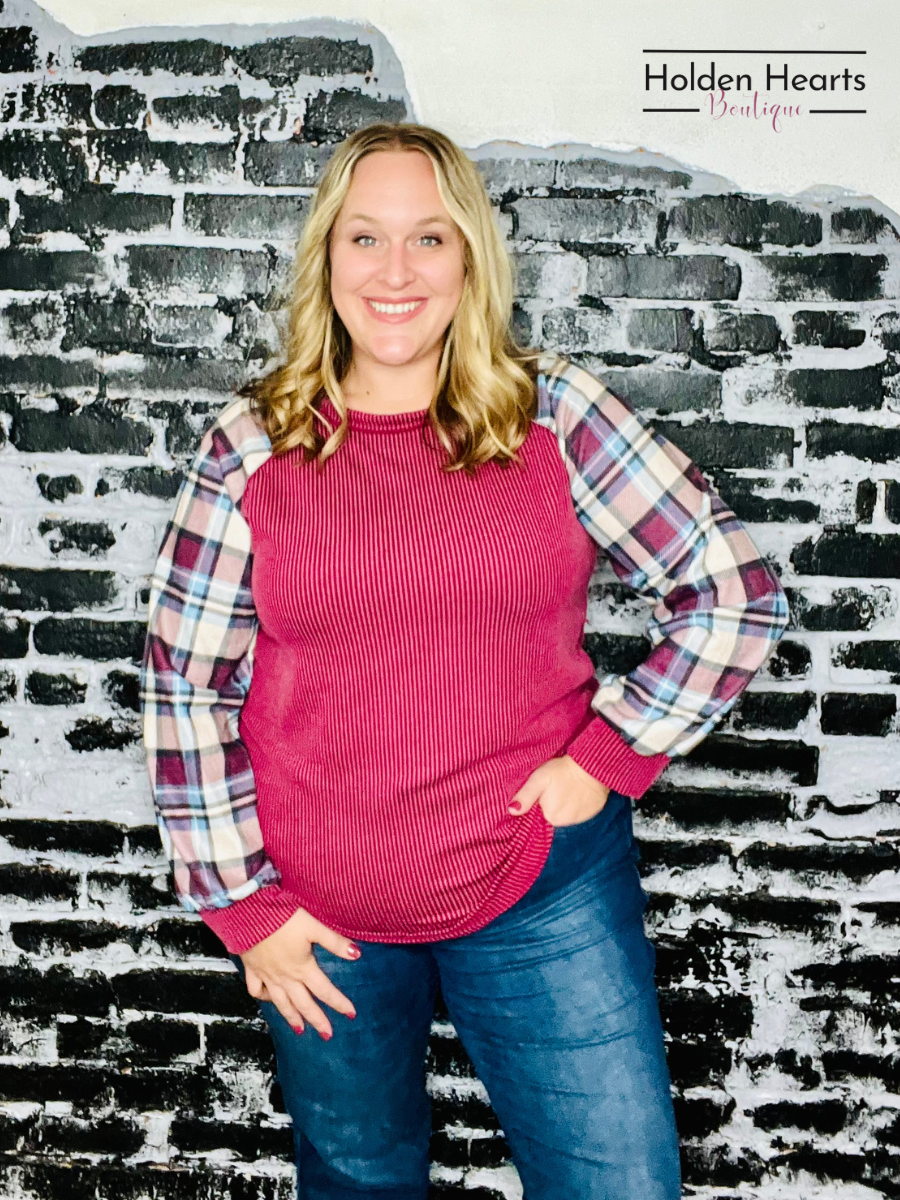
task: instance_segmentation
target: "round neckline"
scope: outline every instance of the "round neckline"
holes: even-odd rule
[[[371,432],[391,432],[400,430],[421,428],[427,421],[428,409],[413,410],[394,413],[376,413],[348,408],[347,413],[348,428],[351,430]],[[327,404],[333,415],[337,420],[337,411],[330,398],[326,395],[322,401]]]

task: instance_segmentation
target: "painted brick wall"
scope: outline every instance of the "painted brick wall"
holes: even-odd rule
[[[364,121],[414,116],[393,51],[372,29],[325,23],[77,39],[21,0],[8,0],[0,15],[0,563],[0,1194],[11,1199],[290,1200],[290,1137],[263,1028],[214,937],[175,905],[159,850],[139,738],[136,685],[150,570],[186,459],[231,388],[270,354],[292,244],[331,144]],[[597,371],[701,465],[775,564],[792,600],[793,626],[725,724],[640,802],[636,816],[690,1195],[796,1198],[900,1196],[900,1064],[895,1033],[900,997],[900,829],[897,685],[900,680],[900,232],[883,205],[825,191],[788,200],[740,194],[727,183],[646,154],[604,155],[586,146],[537,151],[498,142],[474,151],[519,262],[518,326],[526,340],[554,346]],[[521,1195],[497,1124],[446,1015],[436,1012],[430,1055],[435,1196],[483,1200]],[[602,568],[593,582],[586,645],[600,668],[625,671],[645,655],[645,608]]]

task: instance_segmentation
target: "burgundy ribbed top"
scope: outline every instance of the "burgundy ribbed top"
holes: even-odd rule
[[[441,471],[442,454],[423,413],[373,414],[351,410],[347,440],[322,467],[304,463],[299,450],[270,458],[250,477],[240,509],[252,532],[252,588],[259,620],[251,686],[241,713],[240,729],[253,765],[263,842],[287,889],[317,918],[347,936],[390,942],[430,941],[475,931],[516,902],[538,877],[554,835],[538,804],[521,819],[508,814],[509,799],[536,767],[560,753],[594,718],[589,701],[597,685],[591,661],[582,646],[588,586],[598,550],[575,516],[567,473],[553,432],[534,423],[520,452],[525,468],[479,465],[475,477]],[[327,399],[323,411],[338,419]]]

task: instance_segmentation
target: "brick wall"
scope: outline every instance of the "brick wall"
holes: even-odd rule
[[[0,996],[0,1195],[25,1198],[290,1200],[290,1139],[264,1030],[215,938],[174,904],[158,843],[139,738],[136,685],[149,572],[187,457],[233,386],[269,355],[292,243],[331,144],[362,122],[413,115],[393,51],[372,29],[326,22],[76,39],[31,5],[8,0],[0,15],[0,418]],[[474,150],[520,265],[516,321],[525,340],[555,346],[595,370],[700,464],[777,567],[792,600],[793,625],[726,723],[640,802],[636,816],[690,1194],[773,1197],[900,1196],[900,1058],[895,1051],[900,969],[900,879],[897,685],[900,680],[900,262],[898,222],[881,204],[825,193],[784,200],[749,195],[650,155],[605,155],[584,146],[535,151],[500,143]],[[520,1195],[497,1124],[446,1015],[437,1011],[430,1053],[435,1196],[479,1200]],[[626,671],[646,654],[643,606],[603,568],[593,582],[586,645],[600,668]]]

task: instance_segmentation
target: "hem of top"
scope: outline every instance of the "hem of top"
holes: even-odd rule
[[[412,935],[401,933],[363,932],[327,917],[316,917],[340,935],[356,940],[387,944],[426,944],[455,939],[478,931],[505,912],[524,897],[537,880],[545,865],[552,846],[553,833],[541,853],[536,870],[525,877],[527,881],[523,890],[513,889],[515,893],[506,903],[507,893],[501,889],[510,882],[510,876],[506,876],[489,895],[489,899],[503,895],[504,903],[498,908],[493,905],[484,905],[453,927],[451,931],[439,933],[428,932]],[[547,823],[552,832],[553,827]]]

